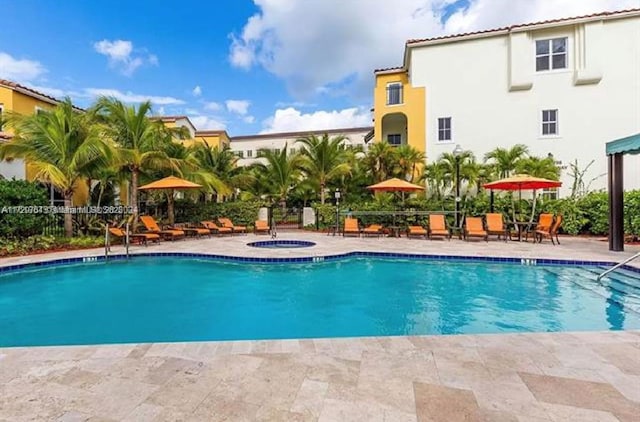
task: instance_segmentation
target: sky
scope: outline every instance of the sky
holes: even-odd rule
[[[2,27],[0,31],[0,77],[24,84],[58,98],[69,96],[79,106],[86,107],[100,95],[114,96],[132,105],[150,99],[155,115],[187,115],[198,130],[224,129],[232,136],[266,133],[368,126],[372,125],[374,69],[402,65],[405,40],[459,33],[555,18],[640,7],[640,0],[255,0],[180,1],[114,0],[0,0]]]

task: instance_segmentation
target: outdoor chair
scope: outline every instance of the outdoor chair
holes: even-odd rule
[[[157,223],[153,217],[149,216],[141,216],[140,220],[146,228],[147,232],[156,234],[166,239],[174,240],[177,239],[184,238],[185,234],[184,230],[174,230],[172,229],[162,230]]]
[[[415,237],[419,237],[417,238],[423,237],[427,237],[428,232],[427,231],[424,227],[420,226],[414,226],[416,225],[412,226],[409,226],[407,230],[407,236],[408,238]]]
[[[233,233],[246,233],[247,230],[245,226],[235,226],[232,221],[228,218],[224,218],[220,217],[219,219],[218,217],[218,222],[224,227],[231,228]]]
[[[152,233],[129,233],[129,239],[133,242],[147,246],[148,240],[156,243],[160,241],[160,235]],[[118,239],[124,242],[126,237],[126,232],[122,229],[113,227],[109,229],[110,235],[114,236]]]
[[[553,223],[553,218],[554,218],[553,214],[547,213],[543,213],[539,215],[539,219],[533,231],[534,237],[536,232],[541,231],[549,231]],[[525,235],[525,240],[528,240],[529,232],[528,230]]]
[[[191,227],[184,224],[176,225],[167,227],[167,229],[172,230],[177,230],[184,231],[186,235],[198,237],[203,236],[211,236],[211,231],[207,229],[203,228]]]
[[[355,235],[359,237],[361,233],[361,231],[359,227],[358,219],[354,218],[351,218],[347,217],[344,221],[343,232],[343,236],[351,235]]]
[[[255,221],[254,230],[254,234],[269,234],[270,230],[269,223],[265,220],[257,220]]]
[[[383,235],[383,229],[382,225],[376,224],[372,224],[362,230],[361,233],[364,236],[375,236],[379,237]]]
[[[547,230],[543,229],[537,230],[536,229],[535,236],[540,244],[544,238],[548,237],[552,242],[555,246],[554,235],[557,243],[560,244],[558,237],[558,232],[563,220],[562,215],[557,215],[554,222],[551,227]]]
[[[218,226],[217,224],[212,221],[202,221],[201,224],[213,234],[220,235],[229,234],[229,235],[233,234],[233,232],[232,228]]]
[[[482,218],[478,217],[466,217],[465,220],[464,234],[464,238],[468,241],[472,237],[477,237],[482,238],[486,241],[488,241],[488,234],[486,230],[484,230]]]
[[[429,220],[428,237],[432,240],[434,236],[439,237],[445,237],[451,240],[451,231],[447,227],[445,217],[443,214],[429,214]]]
[[[508,232],[507,230],[507,226],[505,225],[503,215],[499,213],[487,213],[485,217],[486,219],[486,231],[489,236],[496,235],[499,240],[503,236],[505,241],[507,241]]]

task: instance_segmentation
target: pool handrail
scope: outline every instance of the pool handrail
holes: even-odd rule
[[[640,255],[640,251],[632,256],[608,269],[599,275],[598,276],[596,280],[599,282],[600,280],[608,274],[620,268],[631,261],[637,259]]]

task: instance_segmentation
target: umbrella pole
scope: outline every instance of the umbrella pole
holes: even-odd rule
[[[494,211],[494,191],[492,188],[490,191],[490,212],[493,213]]]

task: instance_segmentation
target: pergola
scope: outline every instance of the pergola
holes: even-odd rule
[[[640,133],[634,135],[609,142],[606,145],[606,153],[608,157],[608,180],[609,202],[609,250],[614,251],[624,251],[624,205],[623,156],[626,154],[640,154]]]

